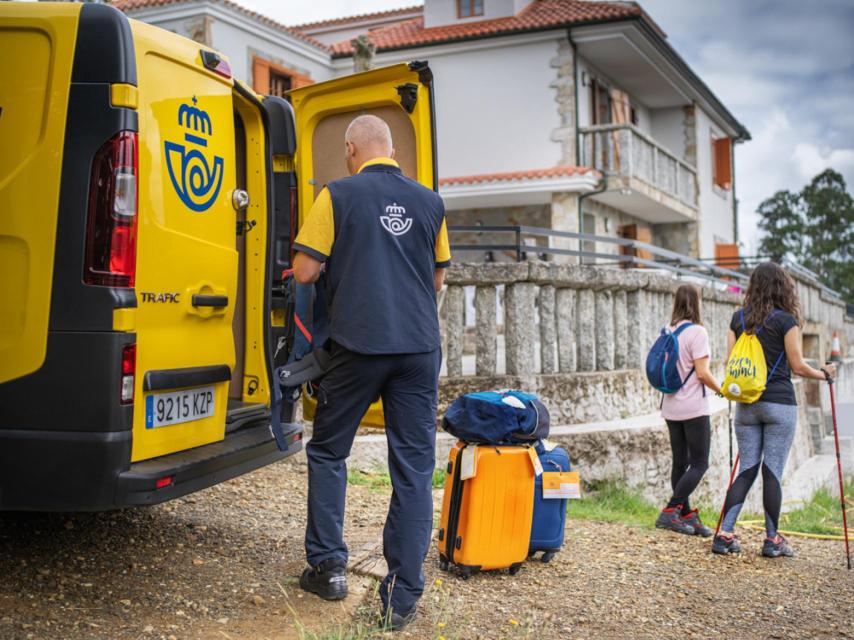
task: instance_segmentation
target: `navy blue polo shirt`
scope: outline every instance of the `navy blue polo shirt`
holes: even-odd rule
[[[428,353],[441,347],[434,280],[435,269],[449,266],[450,260],[443,202],[438,194],[404,175],[392,159],[380,158],[366,163],[356,175],[331,182],[318,196],[294,244],[295,249],[326,263],[331,312],[330,331],[333,340],[351,351],[364,354]]]

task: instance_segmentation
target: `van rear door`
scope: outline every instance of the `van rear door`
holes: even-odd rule
[[[136,21],[130,21],[136,48],[139,91],[139,216],[136,288],[137,375],[132,461],[147,459],[221,440],[224,436],[229,381],[236,362],[232,322],[237,294],[238,255],[235,246],[236,214],[231,201],[236,182],[233,80],[206,68],[198,43]]]
[[[374,114],[384,119],[390,126],[397,160],[404,174],[432,189],[437,189],[437,182],[432,75],[426,61],[398,64],[303,87],[289,92],[295,112],[297,147],[295,161],[297,180],[299,225],[304,221],[317,195],[328,182],[348,175],[344,157],[344,132],[352,119],[363,114]],[[381,402],[372,405],[362,424],[373,426],[384,426]],[[314,402],[307,397],[304,408],[305,418],[312,419],[314,412]]]
[[[36,3],[1,3],[0,8],[0,107],[0,276],[0,384],[40,369],[45,359],[52,287],[60,183],[67,109],[78,22],[81,4],[57,4],[49,14]]]

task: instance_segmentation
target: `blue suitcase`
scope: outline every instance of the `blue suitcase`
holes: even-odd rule
[[[568,499],[543,499],[542,475],[535,478],[533,520],[529,550],[529,557],[539,551],[543,551],[542,562],[549,562],[557,551],[561,549],[563,543]],[[544,472],[553,472],[570,471],[570,460],[566,451],[560,447],[555,447],[548,451],[541,441],[536,447]]]

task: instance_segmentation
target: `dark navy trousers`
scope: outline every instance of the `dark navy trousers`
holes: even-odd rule
[[[389,570],[380,590],[383,605],[403,614],[411,611],[424,590],[422,566],[428,549],[432,527],[432,476],[435,465],[436,414],[438,399],[438,380],[441,358],[440,350],[417,354],[365,355],[352,352],[333,344],[331,368],[320,384],[326,396],[325,403],[318,406],[311,439],[306,447],[309,474],[308,515],[305,542],[307,560],[311,567],[328,560],[347,563],[348,551],[343,538],[343,526],[347,477],[346,462],[360,421],[372,402],[380,395],[383,401],[388,450],[389,470],[393,490],[383,534],[384,553]]]

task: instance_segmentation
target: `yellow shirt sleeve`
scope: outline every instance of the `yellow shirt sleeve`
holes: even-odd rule
[[[451,260],[451,256],[449,244],[446,220],[443,219],[439,232],[436,239],[435,248],[435,266],[439,268],[449,267]]]
[[[304,223],[300,229],[294,244],[295,250],[311,256],[321,261],[328,259],[331,253],[334,242],[334,223],[332,202],[329,190],[325,187],[318,195],[311,208]]]

